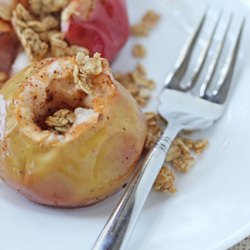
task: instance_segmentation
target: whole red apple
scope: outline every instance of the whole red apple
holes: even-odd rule
[[[62,30],[65,34],[66,39],[72,44],[78,45],[86,48],[92,53],[99,52],[110,61],[113,60],[128,39],[130,31],[127,12],[126,5],[124,0],[73,0],[64,11],[62,15]]]

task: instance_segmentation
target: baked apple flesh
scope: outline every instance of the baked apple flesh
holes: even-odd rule
[[[1,108],[0,137],[0,175],[5,182],[31,200],[46,205],[60,207],[78,207],[90,205],[104,199],[120,189],[127,181],[133,171],[143,149],[146,128],[144,118],[134,99],[130,95],[112,76],[107,61],[97,54],[92,58],[82,55],[77,57],[53,58],[46,59],[27,68],[8,81],[0,91]]]

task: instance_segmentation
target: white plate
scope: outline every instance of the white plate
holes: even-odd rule
[[[250,134],[249,130],[250,116],[250,73],[248,41],[250,31],[247,25],[241,52],[243,56],[234,79],[237,85],[228,109],[223,119],[214,128],[195,136],[210,139],[210,147],[199,159],[197,165],[187,174],[178,176],[177,181],[178,193],[173,195],[151,193],[127,249],[156,250],[181,250],[226,249],[246,236],[250,234],[250,201],[249,197],[250,185],[250,165],[249,148]],[[73,210],[66,210],[52,209],[34,204],[6,187],[4,183],[0,182],[0,249],[7,250],[79,250],[90,249],[118,199],[120,193],[105,201],[92,207]],[[149,70],[149,75],[161,85],[167,72],[170,71],[183,43],[191,31],[205,6],[205,2],[210,2],[210,10],[209,20],[213,21],[220,6],[224,8],[226,16],[232,9],[236,14],[235,22],[244,13],[249,13],[250,1],[224,0],[197,1],[171,0],[128,0],[130,15],[133,22],[138,20],[145,10],[153,8],[162,14],[162,21],[149,38],[139,40],[149,49],[149,53],[144,63]],[[115,63],[114,68],[126,71],[134,67],[134,63],[130,55],[131,47],[136,41],[131,39]],[[155,102],[151,103],[150,109],[155,108]],[[234,32],[230,32],[233,38]],[[155,92],[156,96],[159,90]]]

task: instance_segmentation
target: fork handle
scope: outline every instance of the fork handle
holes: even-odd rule
[[[174,126],[169,124],[160,138],[152,150],[149,152],[144,161],[141,168],[137,171],[131,181],[128,185],[123,195],[107,222],[91,250],[121,250],[125,249],[126,245],[139,216],[145,202],[156,178],[165,160],[166,154],[172,142],[180,130],[179,126]]]

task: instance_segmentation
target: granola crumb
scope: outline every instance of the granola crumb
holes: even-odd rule
[[[34,61],[40,60],[40,59],[44,58],[48,51],[48,46],[45,42],[41,41],[39,35],[31,29],[27,28],[29,29],[25,29],[22,33],[22,38],[20,39],[24,47],[26,52],[30,58],[31,59]]]
[[[61,57],[66,55],[66,52],[68,48],[68,44],[67,43],[64,39],[64,35],[60,32],[56,31],[49,34],[49,39],[51,48],[51,52],[52,56],[57,57]]]
[[[184,172],[188,170],[191,166],[191,165],[186,168],[186,170],[184,170],[184,164],[189,165],[189,161],[191,156],[191,152],[190,149],[182,137],[177,137],[173,142],[170,148],[166,157],[166,161],[172,164],[176,167],[176,169],[182,172]],[[180,165],[180,164],[182,164],[181,168]],[[187,162],[187,163],[185,162],[186,160]]]
[[[89,51],[85,48],[75,45],[71,45],[70,47],[66,41],[65,41],[63,33],[62,33],[58,31],[52,31],[54,32],[47,33],[50,46],[50,51],[52,56],[54,57],[73,56],[77,55],[78,53],[82,53],[86,55],[89,55]]]
[[[167,162],[172,162],[180,157],[182,152],[181,151],[180,147],[178,145],[174,145],[174,143],[170,148],[167,154],[166,159]]]
[[[76,65],[75,65],[73,74],[75,82],[81,90],[82,89],[85,93],[90,94],[92,94],[92,91],[93,87],[92,82],[90,78],[90,76],[95,76],[100,75],[103,71],[103,65],[107,64],[107,62],[103,57],[102,59],[99,53],[95,53],[93,57],[94,58],[92,58],[87,55],[83,53],[78,53],[76,57]]]
[[[73,111],[66,109],[62,109],[57,111],[53,114],[54,115],[48,117],[45,122],[49,129],[52,131],[60,133],[64,133],[68,131],[75,121],[76,119],[76,117]]]
[[[43,17],[42,19],[38,20],[31,20],[27,22],[27,27],[28,27],[34,30],[35,32],[40,33],[49,33],[49,32],[54,30],[59,29],[59,20],[58,20],[54,17],[50,15],[50,16]]]
[[[180,172],[186,173],[194,164],[196,159],[192,156],[192,152],[199,154],[204,151],[207,147],[208,145],[208,141],[203,139],[201,140],[196,141],[189,138],[183,137],[177,137],[172,144],[166,158],[166,161],[172,164],[175,169]]]
[[[184,145],[185,145],[196,154],[198,155],[205,151],[207,148],[209,144],[208,140],[204,139],[197,140],[193,140],[189,138],[185,137],[181,137],[181,139]]]
[[[194,146],[194,140],[191,139],[186,137],[182,137],[182,140],[185,145],[191,150],[193,150]]]
[[[36,15],[43,16],[45,15],[59,12],[63,10],[69,2],[69,0],[29,0],[29,4],[31,12]]]
[[[135,58],[144,58],[146,56],[147,52],[145,48],[142,44],[135,44],[132,50],[132,53]]]
[[[146,71],[143,65],[139,64],[138,64],[135,69],[136,70],[127,73],[123,73],[119,72],[114,74],[115,79],[121,83],[130,93],[135,99],[142,108],[144,106],[149,102],[150,98],[151,92],[155,87],[155,83],[152,79],[148,79]]]
[[[185,173],[194,165],[195,161],[194,157],[189,154],[185,154],[178,157],[178,158],[172,161],[173,166],[176,170],[180,172]]]
[[[154,190],[158,192],[165,192],[174,193],[176,192],[176,188],[174,183],[175,179],[176,178],[174,174],[169,167],[165,164],[161,169],[155,181],[154,186]]]
[[[148,36],[150,32],[157,24],[160,18],[160,15],[152,10],[148,10],[142,18],[140,22],[136,24],[131,26],[131,34],[137,37],[143,37]]]
[[[193,146],[193,149],[196,154],[200,154],[206,150],[208,146],[209,142],[208,144],[208,140],[202,139],[197,141],[196,141]]]
[[[183,138],[179,137],[178,137],[174,140],[173,145],[174,146],[176,145],[180,148],[182,155],[188,155],[190,154],[190,150],[188,146],[184,143]]]
[[[162,130],[161,122],[162,122],[160,117],[157,113],[151,112],[147,112],[149,113],[145,113],[145,117],[147,126],[147,134],[145,143],[144,148],[147,150],[151,149],[155,144],[160,137],[162,133],[163,129]]]
[[[153,27],[156,25],[160,18],[160,15],[154,11],[152,10],[150,10],[146,12],[142,19],[142,22],[147,23],[148,26]]]
[[[29,12],[20,4],[18,4],[15,10],[14,12],[13,10],[12,24],[21,43],[30,59],[34,61],[37,60],[42,59],[47,54],[48,50],[48,45],[40,39],[39,35],[35,30],[30,27],[28,23],[35,20]],[[34,25],[34,23],[31,24]]]
[[[79,53],[86,54],[84,55],[89,55],[89,50],[85,48],[75,45],[72,45],[67,49],[66,54],[69,56],[74,56],[78,54]]]

